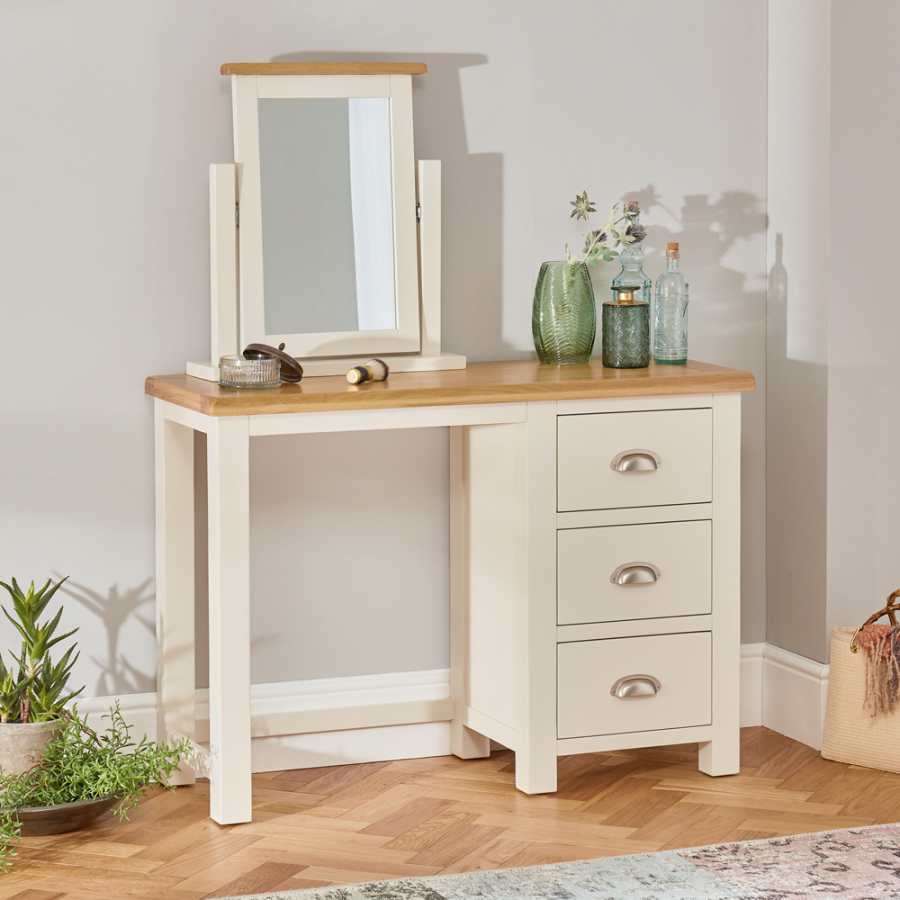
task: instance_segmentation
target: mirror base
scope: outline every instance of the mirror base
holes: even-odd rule
[[[438,355],[427,356],[418,354],[390,356],[384,355],[392,373],[445,370],[466,368],[466,357],[458,354],[442,352]],[[301,358],[304,374],[304,381],[310,377],[334,375],[344,375],[348,369],[366,362],[366,357],[347,357],[321,359]],[[217,365],[211,361],[187,362],[185,374],[213,382],[218,382],[219,374]]]

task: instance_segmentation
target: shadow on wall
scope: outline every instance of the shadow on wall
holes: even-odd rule
[[[134,668],[119,650],[120,639],[123,626],[132,617],[147,629],[151,634],[155,633],[155,624],[137,613],[142,606],[155,604],[155,595],[149,591],[153,579],[149,578],[135,588],[120,592],[118,585],[113,585],[106,595],[69,580],[61,590],[81,604],[100,619],[106,631],[107,641],[107,651],[105,659],[90,657],[101,671],[94,690],[96,696],[151,692],[155,690],[155,674],[147,675]]]
[[[413,77],[415,159],[437,159],[442,161],[442,246],[444,261],[455,260],[463,264],[444,265],[442,273],[443,310],[453,309],[458,313],[445,343],[448,351],[465,354],[474,360],[496,358],[498,346],[516,349],[505,343],[502,332],[503,160],[502,153],[468,153],[460,74],[462,68],[487,64],[484,54],[444,54],[303,52],[282,54],[270,60],[277,63],[318,62],[424,62],[428,68],[427,74]],[[521,357],[521,350],[511,354]]]
[[[680,211],[672,210],[664,203],[651,184],[639,190],[625,192],[621,200],[639,200],[642,213],[641,220],[647,227],[644,270],[655,284],[656,278],[666,269],[666,243],[678,240],[684,261],[682,267],[690,286],[692,314],[689,323],[689,352],[692,345],[702,347],[702,357],[708,362],[734,365],[731,344],[736,341],[745,342],[748,334],[764,332],[766,324],[766,290],[761,276],[759,289],[747,289],[747,273],[729,267],[724,260],[737,243],[766,232],[767,217],[763,200],[746,191],[725,191],[714,201],[706,194],[685,196]],[[614,262],[594,274],[595,292],[598,304],[611,298],[610,283],[619,272],[620,263]],[[665,226],[658,221],[662,216],[681,225],[680,230]],[[595,346],[595,354],[599,354],[599,340]],[[726,351],[717,356],[717,348],[722,348]]]
[[[827,351],[822,301],[798,283],[791,294],[784,258],[784,234],[777,232],[775,240],[775,259],[769,272],[768,339],[767,351],[768,407],[767,450],[767,504],[769,527],[767,531],[767,631],[769,641],[812,659],[827,661],[828,644],[824,623],[824,598],[826,594],[828,369],[824,363],[802,358]],[[791,341],[791,321],[796,329]]]

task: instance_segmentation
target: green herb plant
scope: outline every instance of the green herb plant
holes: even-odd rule
[[[51,586],[49,578],[41,590],[36,590],[33,582],[25,592],[13,577],[11,585],[0,581],[12,599],[13,615],[4,606],[0,608],[22,638],[20,654],[9,653],[15,665],[8,668],[0,657],[0,723],[15,722],[25,723],[46,721],[60,717],[65,707],[84,688],[65,694],[71,670],[79,656],[73,643],[54,664],[49,650],[74,634],[77,628],[60,635],[55,635],[62,615],[62,606],[50,621],[40,621],[51,599],[67,578]]]
[[[94,731],[87,723],[87,717],[78,716],[77,708],[61,714],[62,724],[58,732],[44,748],[42,760],[25,773],[0,777],[0,871],[7,871],[16,849],[22,829],[15,810],[25,807],[38,807],[89,800],[114,795],[122,799],[113,812],[122,820],[155,784],[174,790],[167,782],[178,767],[181,757],[191,755],[190,743],[185,739],[172,745],[150,741],[145,736],[137,743],[130,737],[130,730],[117,705],[104,718],[111,722],[104,732]]]

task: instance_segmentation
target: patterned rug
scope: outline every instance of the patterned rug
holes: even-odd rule
[[[800,898],[847,900],[884,900],[900,898],[900,823],[664,852],[522,868],[407,879],[253,895],[258,900],[472,900],[690,900],[796,900]]]

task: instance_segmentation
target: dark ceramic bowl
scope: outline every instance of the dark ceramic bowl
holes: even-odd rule
[[[32,836],[58,834],[85,828],[91,825],[103,814],[118,804],[121,799],[119,795],[112,794],[95,799],[43,807],[24,807],[17,809],[0,809],[0,816],[12,812],[17,816],[22,826],[22,836]]]

